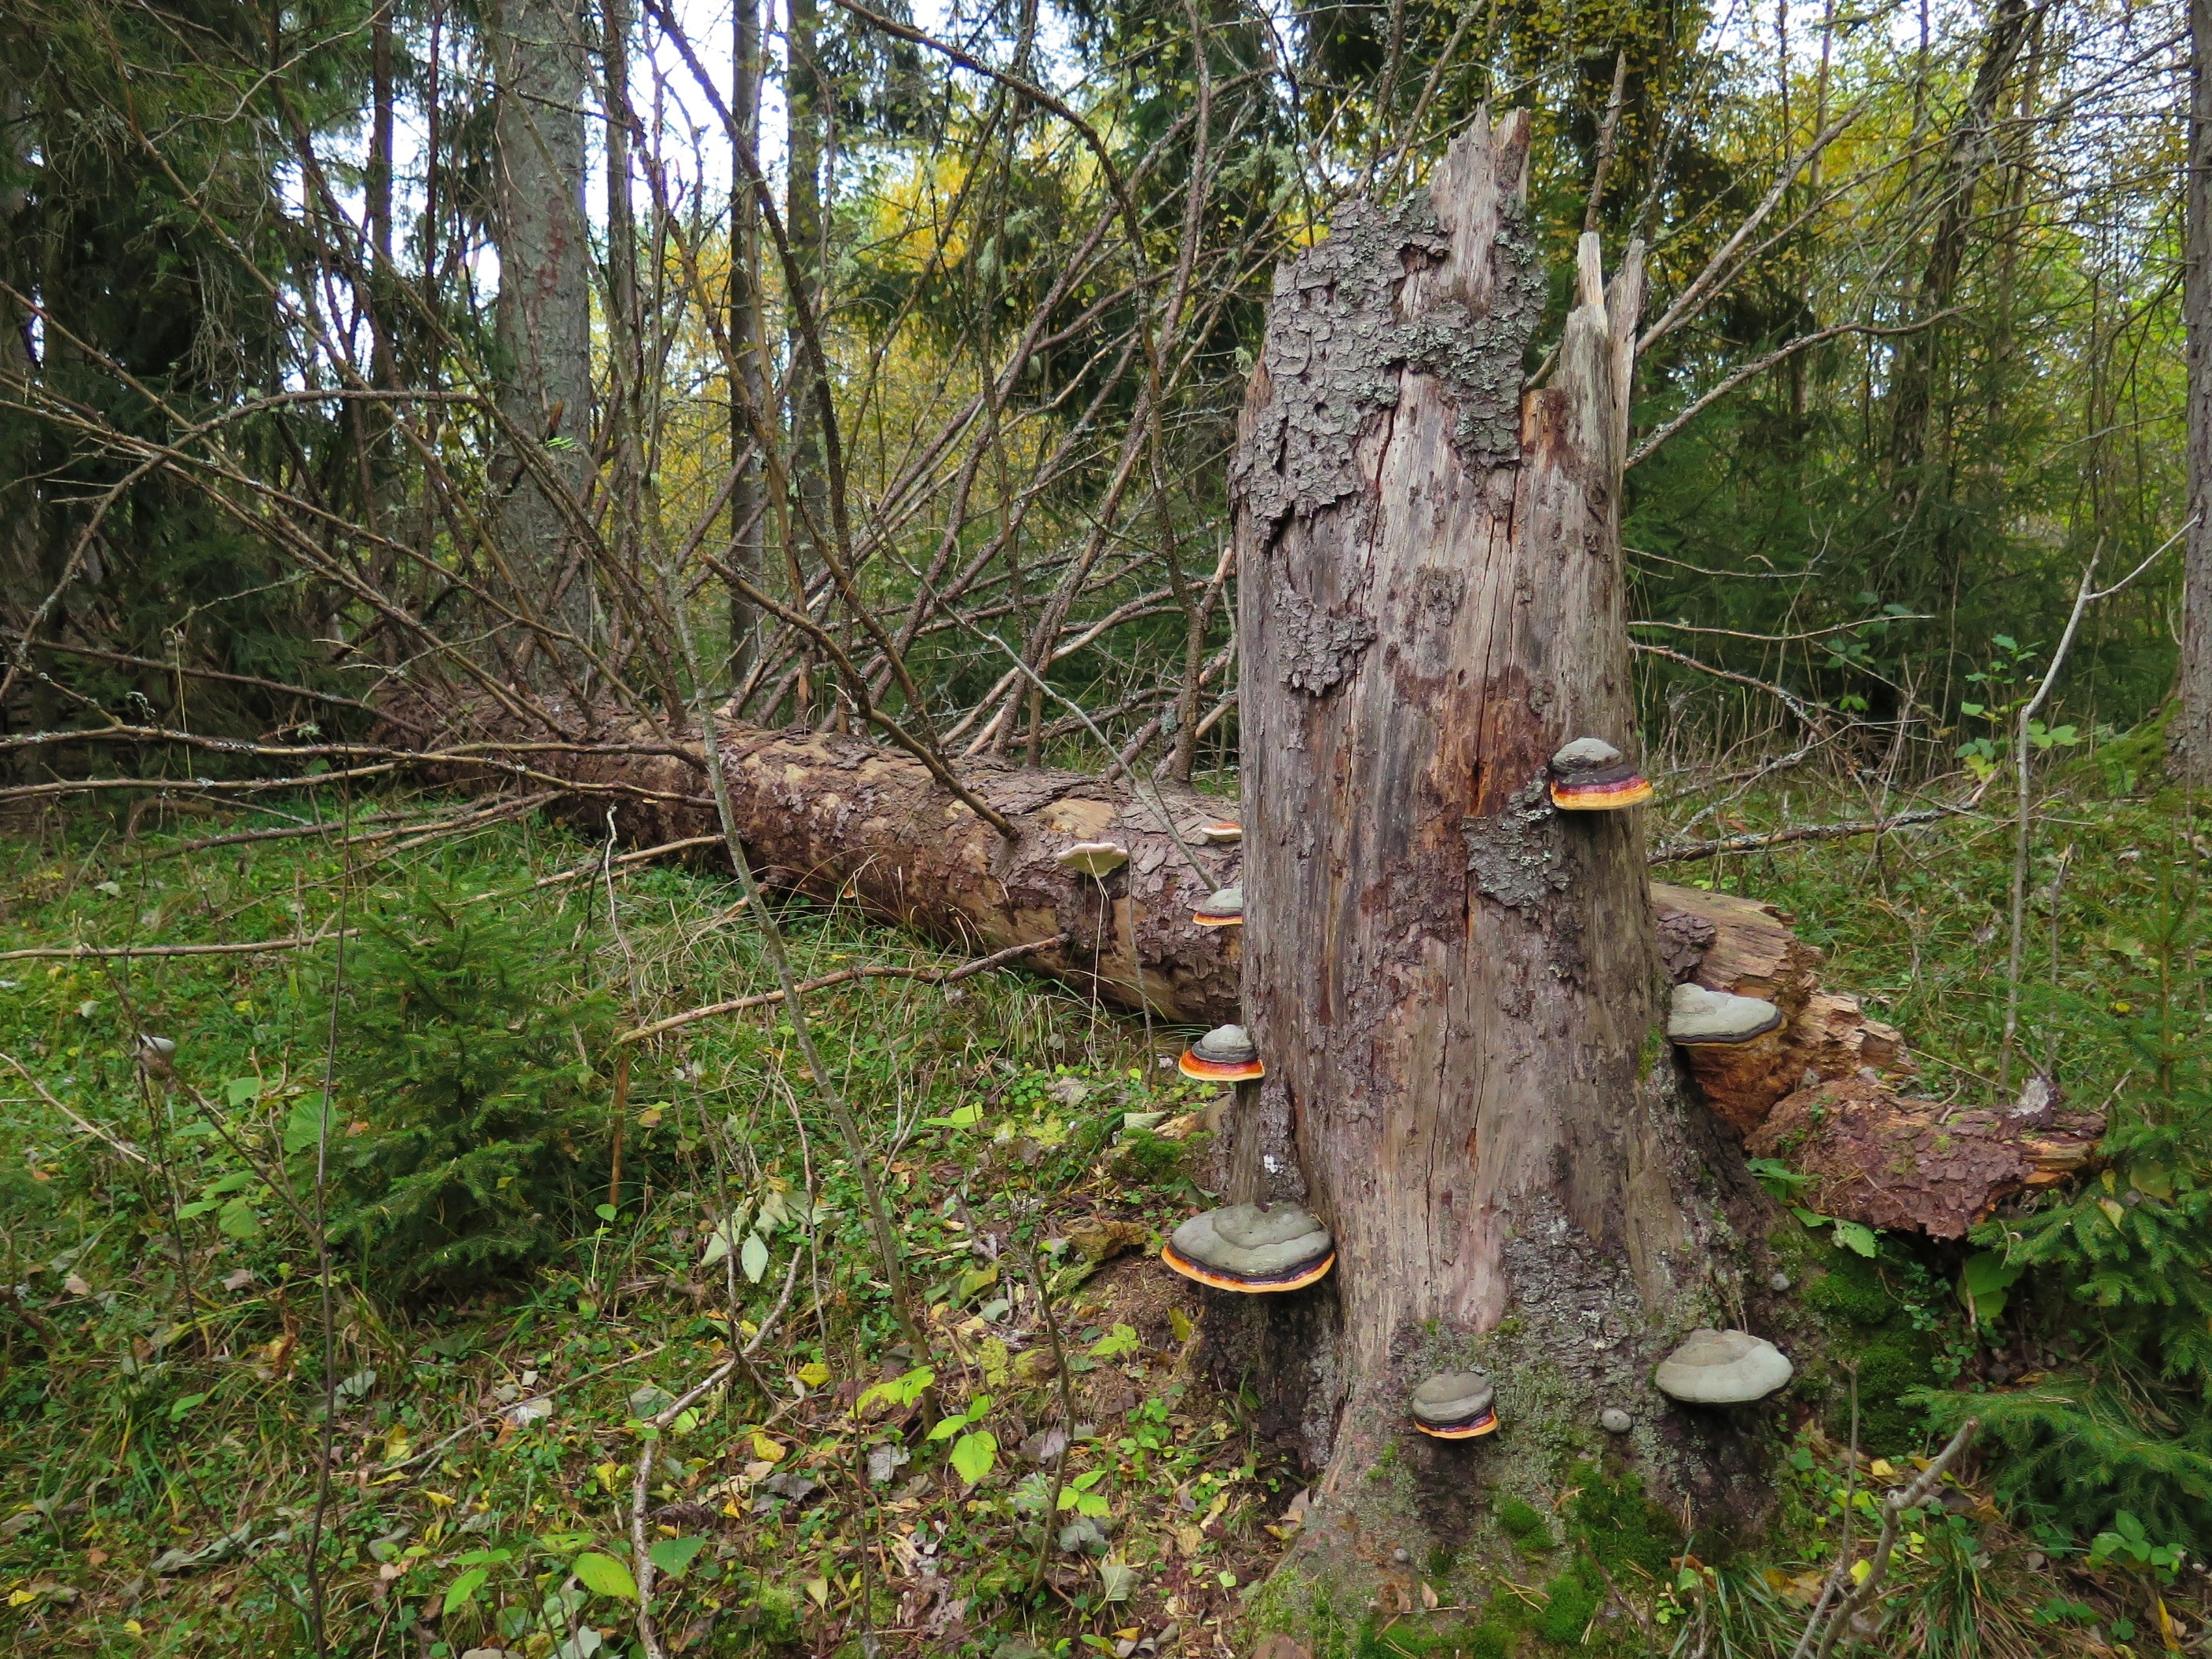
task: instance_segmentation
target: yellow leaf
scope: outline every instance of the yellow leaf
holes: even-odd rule
[[[593,1474],[598,1477],[603,1488],[611,1491],[615,1486],[622,1473],[620,1465],[611,1461],[593,1466]]]
[[[2124,1206],[2112,1198],[2100,1198],[2098,1203],[2108,1219],[2116,1229],[2120,1227],[2124,1219],[2125,1212]]]
[[[820,1388],[830,1381],[831,1372],[824,1364],[817,1360],[810,1362],[799,1369],[796,1374],[799,1381],[811,1388]]]
[[[752,1435],[753,1448],[759,1458],[772,1463],[781,1461],[787,1454],[788,1448],[757,1429]]]
[[[1863,1583],[1871,1571],[1872,1565],[1870,1559],[1863,1558],[1854,1561],[1850,1573],[1854,1586]]]
[[[125,1620],[124,1626],[125,1633],[136,1637],[142,1637],[144,1633],[143,1626],[136,1619]]]
[[[1182,1344],[1188,1341],[1195,1328],[1194,1323],[1182,1309],[1171,1307],[1169,1315],[1171,1332],[1176,1343]]]
[[[37,1599],[36,1593],[29,1589],[19,1589],[10,1593],[7,1604],[12,1607],[23,1606]]]
[[[817,1577],[806,1581],[805,1587],[807,1594],[818,1606],[826,1609],[830,1589],[830,1584],[825,1577]]]
[[[452,1496],[440,1492],[426,1490],[425,1495],[434,1506],[441,1509],[453,1506],[458,1500]]]
[[[1899,1472],[1887,1459],[1877,1457],[1871,1462],[1869,1467],[1869,1474],[1875,1479],[1893,1479]]]
[[[385,1442],[385,1461],[388,1465],[406,1460],[410,1451],[410,1441],[407,1431],[404,1425],[395,1425],[387,1433]]]
[[[638,1115],[641,1127],[649,1129],[658,1127],[663,1119],[665,1109],[663,1106],[656,1104],[647,1108]]]

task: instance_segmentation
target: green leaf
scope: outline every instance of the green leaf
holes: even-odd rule
[[[988,1430],[978,1430],[963,1435],[954,1443],[950,1460],[951,1466],[965,1483],[972,1486],[981,1480],[995,1466],[998,1444],[994,1436]]]
[[[1862,1224],[1838,1218],[1834,1223],[1834,1242],[1838,1247],[1850,1249],[1864,1257],[1872,1258],[1876,1255],[1877,1243],[1875,1230]]]
[[[260,1216],[248,1198],[242,1193],[224,1205],[217,1217],[218,1230],[227,1237],[241,1242],[251,1240],[258,1236],[262,1229]]]
[[[179,1206],[176,1212],[179,1219],[195,1219],[220,1207],[216,1200],[201,1200]]]
[[[854,1409],[856,1414],[875,1403],[880,1402],[899,1408],[911,1406],[921,1397],[935,1382],[935,1371],[926,1366],[909,1370],[899,1378],[873,1385],[862,1392],[855,1401]]]
[[[971,1127],[981,1121],[984,1110],[979,1103],[957,1108],[946,1115],[924,1119],[926,1126],[959,1129]]]
[[[210,1392],[202,1392],[184,1396],[173,1402],[168,1410],[168,1418],[173,1424],[179,1421],[192,1410],[210,1397]]]
[[[442,1608],[444,1615],[450,1616],[470,1607],[489,1577],[489,1570],[483,1566],[477,1566],[463,1572],[448,1588],[444,1597]]]
[[[769,1249],[758,1233],[747,1234],[740,1250],[739,1264],[749,1281],[757,1284],[760,1282],[767,1269],[769,1261]]]
[[[577,1557],[571,1570],[585,1589],[599,1596],[636,1601],[637,1588],[628,1565],[611,1556],[590,1551]]]
[[[323,1122],[322,1098],[319,1096],[313,1098],[302,1098],[295,1101],[287,1115],[283,1133],[283,1148],[288,1156],[296,1156],[314,1147],[321,1137]]]
[[[647,1554],[657,1570],[679,1578],[684,1576],[693,1560],[708,1541],[703,1536],[685,1536],[656,1541],[649,1548]]]
[[[1802,1206],[1792,1206],[1792,1212],[1800,1222],[1808,1228],[1816,1228],[1828,1224],[1832,1218],[1819,1214]]]
[[[1099,1358],[1110,1359],[1141,1351],[1143,1344],[1133,1327],[1123,1323],[1116,1323],[1109,1334],[1092,1346],[1089,1351],[1091,1355]]]
[[[601,1220],[611,1223],[617,1219],[618,1212],[615,1206],[610,1203],[602,1202],[595,1206],[594,1212]]]
[[[1962,1267],[1959,1283],[1960,1297],[1980,1323],[1994,1324],[2002,1315],[2007,1304],[2008,1289],[2021,1275],[2022,1267],[2007,1263],[2002,1253],[1981,1250],[1968,1256]]]

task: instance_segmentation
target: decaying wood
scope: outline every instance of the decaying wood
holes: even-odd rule
[[[1818,975],[1822,953],[1796,937],[1773,906],[1747,898],[1656,883],[1651,889],[1665,964],[1672,980],[1774,1002],[1784,1014],[1784,1024],[1752,1043],[1729,1048],[1702,1048],[1687,1051],[1689,1065],[1709,1108],[1741,1138],[1755,1132],[1778,1100],[1812,1082],[1911,1071],[1900,1032],[1867,1016],[1856,997],[1822,988]]]
[[[1922,1231],[1938,1238],[1959,1238],[2004,1199],[2023,1189],[2054,1184],[2087,1163],[2105,1128],[2103,1115],[2038,1104],[2000,1109],[1964,1109],[1904,1097],[1888,1082],[1856,1077],[1811,1085],[1784,1097],[1746,1141],[1747,1152],[1782,1160],[1814,1179],[1798,1201],[1820,1212],[1879,1228]]]

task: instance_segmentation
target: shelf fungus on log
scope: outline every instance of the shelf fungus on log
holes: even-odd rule
[[[1162,1253],[1162,1259],[1172,1270],[1202,1285],[1243,1293],[1271,1293],[1293,1291],[1311,1285],[1327,1274],[1335,1260],[1333,1237],[1321,1222],[1298,1206],[1279,1204],[1273,1206],[1237,1205],[1200,1213],[1177,1226]]]
[[[1455,1440],[1479,1437],[1493,1432],[1499,1424],[1495,1407],[1495,1390],[1486,1371],[1449,1372],[1431,1376],[1413,1392],[1410,1409],[1418,1431],[1433,1437]]]
[[[2087,1164],[2106,1127],[2101,1113],[2062,1109],[2038,1079],[2016,1105],[2003,1109],[1966,1109],[1903,1096],[1885,1080],[1856,1078],[1817,1083],[1784,1097],[1744,1143],[1750,1155],[1780,1158],[1813,1180],[1799,1200],[1825,1213],[1881,1229],[1920,1231],[1937,1238],[1960,1238],[2008,1195],[2056,1183]]]
[[[1201,823],[1197,831],[1198,837],[1210,845],[1234,845],[1241,842],[1243,836],[1241,822],[1225,819],[1213,819]]]
[[[1911,1071],[1901,1036],[1895,1029],[1868,1017],[1856,997],[1821,989],[1818,972],[1822,953],[1796,937],[1774,906],[1739,896],[1655,882],[1652,895],[1662,957],[1671,978],[1710,990],[1758,999],[1779,1008],[1783,1024],[1767,1040],[1730,1047],[1706,1044],[1682,1051],[1710,1109],[1738,1138],[1753,1133],[1778,1100],[1812,1082]]]
[[[1101,879],[1128,862],[1128,849],[1115,842],[1099,841],[1075,842],[1060,853],[1056,861],[1064,868]]]
[[[1697,984],[1682,984],[1674,988],[1667,1029],[1669,1040],[1685,1048],[1737,1046],[1750,1043],[1778,1030],[1783,1023],[1783,1013],[1776,1005],[1765,1000],[1709,990]]]
[[[1597,738],[1586,737],[1574,739],[1552,756],[1550,795],[1553,805],[1562,811],[1579,811],[1617,810],[1641,804],[1652,798],[1652,787],[1614,746]]]
[[[1744,1331],[1702,1328],[1692,1332],[1686,1340],[1656,1368],[1653,1381],[1660,1391],[1679,1402],[1703,1405],[1731,1405],[1754,1402],[1784,1388],[1794,1373],[1790,1359],[1771,1343]]]
[[[1204,927],[1218,927],[1241,925],[1243,918],[1243,897],[1242,886],[1231,886],[1216,890],[1194,908],[1193,914],[1194,924]]]
[[[1177,1061],[1182,1074],[1205,1081],[1237,1083],[1256,1080],[1265,1075],[1256,1047],[1243,1026],[1232,1024],[1216,1028],[1192,1043]]]

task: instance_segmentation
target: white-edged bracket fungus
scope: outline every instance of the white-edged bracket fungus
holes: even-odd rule
[[[174,1040],[164,1036],[142,1033],[138,1039],[143,1052],[151,1059],[165,1060],[173,1056],[177,1046]]]
[[[1243,918],[1243,894],[1241,884],[1218,890],[1194,908],[1193,917],[1194,925],[1204,927],[1219,927],[1242,925]]]
[[[1413,1392],[1410,1408],[1417,1430],[1425,1435],[1444,1439],[1469,1439],[1490,1434],[1497,1429],[1498,1421],[1495,1408],[1495,1389],[1486,1372],[1478,1370],[1432,1376]]]
[[[1058,855],[1057,861],[1062,868],[1102,879],[1127,862],[1129,855],[1127,848],[1115,842],[1100,841],[1074,842]]]
[[[1571,741],[1552,757],[1550,797],[1555,807],[1565,811],[1611,811],[1637,805],[1652,798],[1652,786],[1626,761],[1619,749],[1600,738],[1587,737]]]
[[[1234,820],[1217,819],[1202,823],[1197,832],[1199,838],[1210,844],[1228,845],[1241,842],[1243,833],[1241,823]]]
[[[1193,1042],[1176,1062],[1182,1075],[1206,1081],[1238,1083],[1257,1079],[1265,1074],[1256,1048],[1246,1029],[1237,1024],[1217,1027]]]
[[[1661,1392],[1680,1402],[1704,1405],[1730,1405],[1753,1402],[1776,1392],[1790,1380],[1794,1370],[1789,1359],[1770,1342],[1743,1331],[1701,1328],[1692,1332],[1686,1341],[1656,1368],[1653,1381]]]
[[[1709,990],[1692,982],[1675,986],[1670,1003],[1667,1035],[1673,1042],[1687,1047],[1739,1045],[1751,1042],[1779,1027],[1784,1018],[1776,1005],[1761,1000]]]
[[[1200,1213],[1179,1224],[1162,1252],[1162,1260],[1173,1270],[1197,1282],[1219,1289],[1246,1293],[1270,1293],[1297,1290],[1316,1282],[1328,1273],[1334,1261],[1334,1241],[1327,1228],[1302,1207],[1288,1203],[1272,1206],[1237,1205]]]

